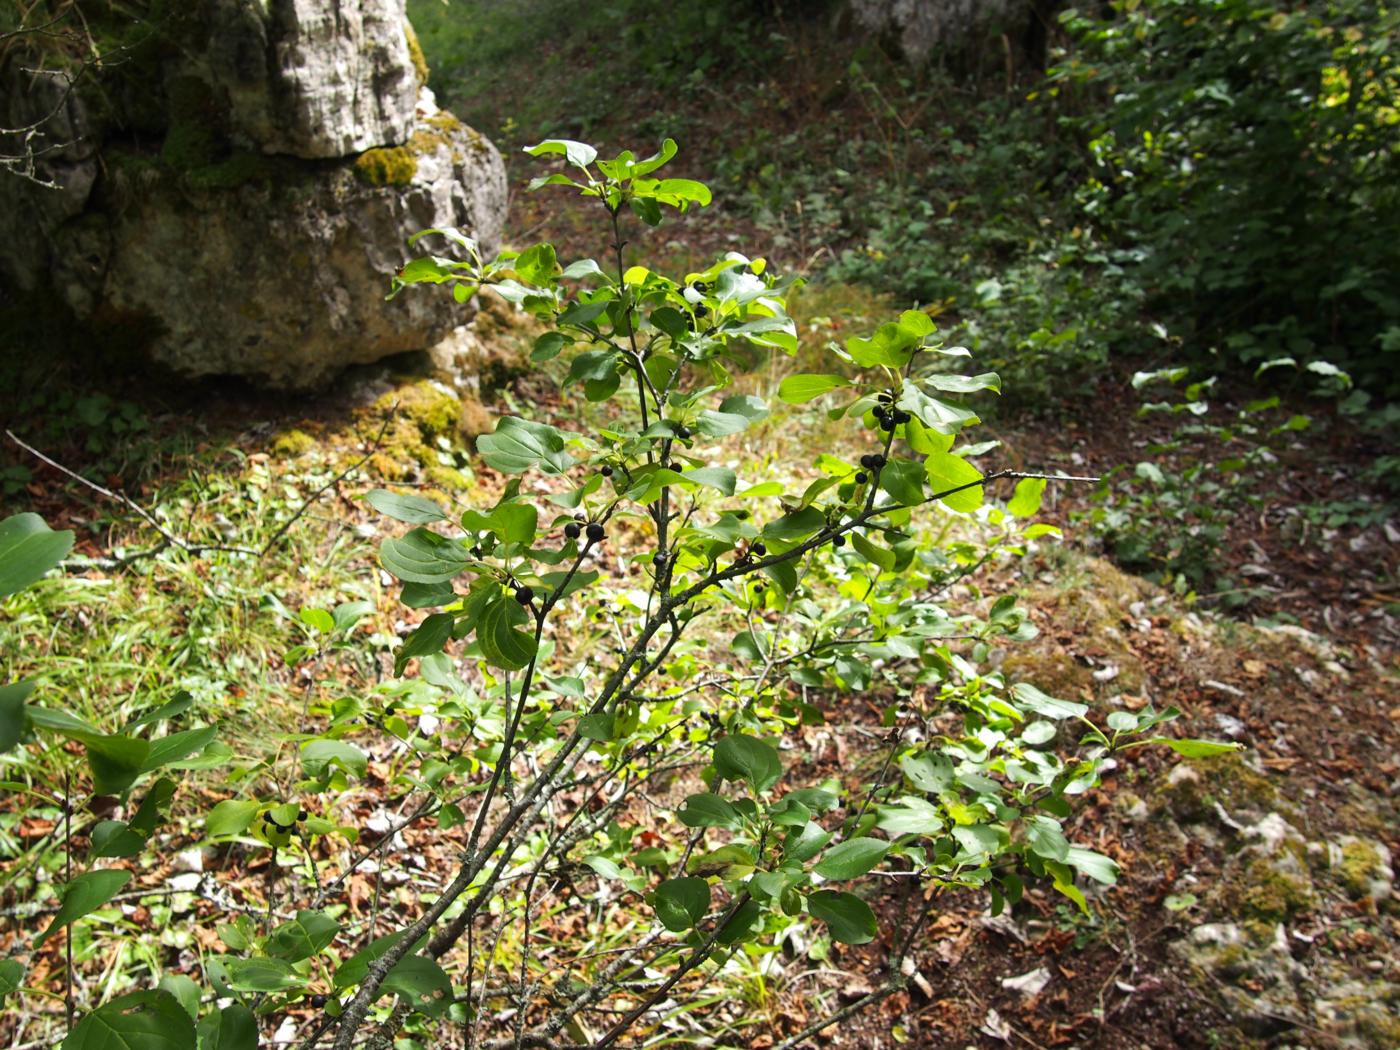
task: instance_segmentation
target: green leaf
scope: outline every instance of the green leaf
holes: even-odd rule
[[[404,929],[379,938],[344,962],[337,968],[332,979],[333,987],[339,991],[361,982],[367,974],[371,964],[380,958],[407,936],[409,929]]]
[[[787,377],[780,384],[778,392],[779,399],[790,404],[806,403],[834,389],[851,386],[851,381],[842,376],[831,374],[799,374]]]
[[[182,974],[167,974],[161,978],[158,988],[174,997],[180,1004],[192,1021],[198,1018],[201,996],[200,989],[191,978]]]
[[[345,741],[329,739],[313,739],[304,745],[301,752],[301,762],[304,774],[310,779],[324,779],[333,765],[340,767],[358,778],[363,779],[367,770],[367,756],[360,748]]]
[[[85,738],[88,763],[92,773],[94,792],[100,794],[122,794],[141,775],[152,747],[147,741],[118,734]]]
[[[167,735],[151,742],[141,772],[146,773],[177,762],[206,748],[215,738],[217,731],[216,727],[210,726],[196,728]]]
[[[765,741],[746,735],[733,735],[721,739],[714,749],[714,765],[719,774],[727,780],[745,780],[757,794],[773,787],[782,774],[782,765],[776,748]]]
[[[283,959],[268,957],[259,957],[243,959],[224,956],[218,960],[225,970],[227,982],[230,987],[240,991],[270,993],[293,988],[303,988],[307,980],[294,970],[291,963]]]
[[[713,793],[699,793],[688,796],[684,801],[677,814],[682,823],[691,828],[712,827],[724,828],[730,830],[738,830],[741,825],[740,815],[728,801]]]
[[[486,660],[493,666],[512,671],[523,669],[534,659],[536,649],[534,637],[515,628],[514,624],[525,621],[527,614],[513,598],[502,595],[485,607],[478,622],[477,637]]]
[[[683,471],[682,480],[707,486],[716,489],[728,497],[734,495],[737,482],[736,472],[727,468],[706,467]]]
[[[1043,493],[1047,484],[1046,478],[1022,478],[1017,484],[1012,499],[1008,502],[1007,512],[1016,517],[1031,517],[1038,513],[1041,506]]]
[[[703,879],[692,877],[681,877],[662,881],[649,898],[658,919],[667,930],[678,933],[691,929],[704,918],[710,908],[711,896],[709,884]]]
[[[826,851],[821,860],[812,870],[826,879],[843,881],[859,877],[876,867],[883,859],[890,847],[890,843],[867,837],[859,837],[844,841]]]
[[[800,829],[789,833],[784,840],[784,859],[802,862],[809,860],[822,850],[833,836],[813,820]]]
[[[384,569],[397,578],[406,582],[426,584],[441,584],[460,574],[467,566],[469,558],[462,545],[423,528],[415,528],[402,537],[386,539],[381,545],[380,560]]]
[[[712,200],[710,189],[702,183],[688,179],[673,178],[661,180],[654,191],[663,199],[672,198],[681,202],[694,202],[706,207]]]
[[[769,522],[762,530],[764,538],[771,541],[799,542],[811,537],[825,527],[827,521],[821,511],[809,506],[800,510],[787,514],[777,520]]]
[[[718,937],[718,943],[728,946],[750,939],[757,931],[762,914],[762,909],[758,903],[752,900],[747,900],[738,909],[725,923]]]
[[[540,286],[548,284],[559,269],[555,249],[551,243],[539,243],[523,251],[511,264],[511,268],[515,270],[521,281],[529,285]]]
[[[142,991],[119,997],[94,1010],[77,1023],[62,1044],[62,1050],[196,1050],[196,1033],[194,1022],[179,1001],[167,991]]]
[[[1044,717],[1057,720],[1082,716],[1089,710],[1086,704],[1061,700],[1049,696],[1030,683],[1017,683],[1012,690],[1016,700],[1022,707]]]
[[[39,515],[32,513],[22,513],[0,521],[0,600],[37,581],[59,564],[72,548],[74,541],[73,531],[57,531],[50,529]]]
[[[222,1009],[211,1012],[198,1026],[200,1050],[258,1050],[258,1032],[256,1018],[250,1009],[242,1004],[235,1003]]]
[[[582,169],[593,163],[597,156],[597,150],[592,146],[572,140],[560,139],[548,139],[524,148],[524,152],[536,157],[547,155],[564,155],[568,163]]]
[[[427,656],[441,652],[451,637],[455,619],[452,613],[436,613],[427,617],[405,640],[395,655],[394,673],[398,677],[402,676],[408,663],[412,659]]]
[[[942,831],[945,822],[939,809],[927,800],[914,796],[906,796],[894,803],[877,807],[877,828],[897,838],[905,835],[935,835]]]
[[[995,855],[1003,849],[1010,840],[1006,830],[998,826],[986,825],[974,825],[970,826],[956,826],[950,832],[968,856],[978,863],[988,856]]]
[[[866,902],[850,893],[819,890],[808,896],[808,911],[815,918],[827,924],[830,929],[833,939],[841,943],[856,945],[868,943],[874,939],[877,931],[875,916]]]
[[[995,373],[986,373],[974,376],[968,376],[934,373],[923,377],[923,382],[940,391],[952,393],[970,393],[988,389],[1001,393],[1000,377]]]
[[[205,823],[206,834],[211,837],[242,834],[252,822],[260,807],[260,803],[255,800],[230,799],[222,801],[215,805],[206,818]]]
[[[23,680],[0,687],[0,753],[4,753],[14,747],[22,738],[28,720],[25,709],[25,701],[34,688],[35,682],[28,680]]]
[[[1033,815],[1026,818],[1025,825],[1028,844],[1037,855],[1047,859],[1062,862],[1067,859],[1070,847],[1064,836],[1060,823],[1052,817],[1041,815]]]
[[[332,942],[340,930],[340,924],[320,911],[299,910],[295,919],[279,926],[270,933],[263,947],[269,955],[291,962],[309,958],[321,952]]]
[[[947,790],[953,781],[954,769],[952,762],[946,755],[934,753],[925,753],[905,756],[898,764],[914,786],[923,791],[935,793]]]
[[[323,633],[329,633],[334,630],[334,619],[329,611],[319,608],[307,606],[300,609],[297,618],[304,624]]]
[[[451,582],[445,580],[430,584],[411,582],[404,583],[400,595],[401,602],[409,608],[419,609],[441,607],[452,603],[457,596]]]
[[[5,997],[21,988],[25,971],[24,965],[15,959],[0,960],[0,1004],[2,1004]]]
[[[106,904],[132,877],[132,872],[107,869],[86,872],[76,877],[61,889],[62,905],[45,930],[34,938],[33,946],[36,950],[57,930],[87,915]]]
[[[1157,745],[1164,745],[1185,758],[1205,758],[1241,750],[1241,745],[1234,743],[1220,742],[1197,739],[1184,739],[1160,737],[1153,737],[1142,743]]]
[[[89,858],[123,858],[137,856],[145,845],[145,836],[132,831],[125,822],[113,820],[103,820],[93,827],[90,837]]]
[[[924,465],[929,482],[934,494],[946,492],[979,481],[983,476],[977,469],[963,459],[950,453],[934,453],[927,457]],[[982,486],[973,486],[943,497],[942,501],[949,509],[960,512],[972,512],[982,505],[984,493]]]
[[[880,471],[879,478],[880,487],[898,503],[907,506],[916,506],[923,500],[924,492],[923,485],[925,473],[925,466],[910,460],[893,459]]]
[[[1094,851],[1075,846],[1070,846],[1064,859],[1066,863],[1081,873],[1105,885],[1113,885],[1117,882],[1119,871],[1117,863],[1110,858]]]
[[[447,519],[447,514],[433,501],[419,495],[399,494],[383,489],[375,489],[367,493],[364,497],[375,509],[396,520],[415,525],[424,525]]]
[[[519,474],[535,468],[550,474],[564,474],[575,462],[564,450],[566,440],[556,428],[507,415],[499,421],[494,433],[477,437],[477,449],[488,466],[505,474]]]
[[[413,1009],[430,1016],[440,1016],[448,1010],[453,1001],[451,980],[443,969],[434,960],[417,954],[406,956],[390,970],[382,986],[383,991],[397,994]]]

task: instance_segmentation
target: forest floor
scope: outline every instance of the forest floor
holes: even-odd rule
[[[1400,905],[1392,892],[1400,834],[1400,516],[1364,475],[1383,449],[1345,418],[1306,405],[1317,424],[1274,445],[1274,462],[1239,489],[1186,488],[1183,503],[1120,502],[1132,525],[1158,537],[1190,531],[1213,509],[1219,528],[1200,541],[1205,575],[1166,588],[1123,570],[1093,516],[1103,505],[1090,488],[1058,488],[1047,512],[1066,534],[982,581],[984,592],[1015,592],[1041,631],[1002,655],[1002,671],[1102,713],[1151,705],[1181,709],[1180,734],[1241,742],[1241,754],[1191,763],[1148,749],[1125,756],[1080,808],[1077,838],[1121,863],[1119,884],[1091,895],[1089,918],[1041,890],[999,917],[970,893],[947,896],[910,964],[908,988],[809,1043],[814,1048],[1106,1047],[1400,1047]],[[166,387],[140,380],[91,381],[50,375],[7,414],[6,425],[45,454],[152,511],[182,536],[264,541],[328,483],[265,563],[245,568],[168,551],[114,564],[159,542],[128,508],[96,495],[6,441],[0,451],[3,511],[32,510],[79,535],[80,569],[13,602],[2,669],[20,674],[40,661],[76,709],[99,709],[113,698],[189,688],[233,727],[235,749],[288,728],[313,684],[282,660],[296,626],[275,619],[269,597],[290,608],[360,597],[373,603],[378,665],[333,668],[345,681],[380,670],[402,627],[378,577],[373,543],[381,524],[360,497],[377,484],[405,485],[465,500],[487,476],[461,440],[526,401],[566,418],[573,410],[541,376],[517,370],[523,338],[511,319],[492,312],[481,327],[488,378],[469,421],[444,417],[430,362],[419,359],[359,371],[316,399],[281,398],[227,384]],[[979,465],[1096,474],[1149,461],[1170,478],[1219,451],[1203,437],[1175,446],[1169,418],[1139,417],[1132,362],[1116,360],[1045,410],[995,413],[983,429],[1000,442]],[[198,828],[168,840],[152,882],[183,879],[169,901],[133,895],[124,920],[152,932],[151,959],[110,959],[98,945],[80,945],[80,978],[95,995],[115,969],[190,959],[216,945],[213,929],[231,898],[257,905],[273,872],[226,852],[201,869],[226,895],[214,898],[189,863]],[[732,1025],[732,1044],[763,1050],[875,986],[883,945],[832,949],[824,960],[770,955],[758,969],[731,976],[706,1025]],[[680,116],[695,141],[812,135],[833,124],[880,121],[848,94],[839,113],[826,103],[832,77],[815,62],[786,105],[776,90],[706,100]],[[670,228],[654,254],[683,266],[733,248],[799,269],[839,248],[806,238],[800,212],[777,226],[721,206]],[[880,697],[828,705],[827,724],[805,730],[811,773],[857,781],[887,750]],[[350,913],[369,913],[384,886],[408,909],[457,848],[451,835],[406,830],[403,868],[348,882]],[[508,237],[517,248],[549,238],[574,258],[596,253],[595,217],[548,193],[513,197]],[[795,310],[811,339],[842,338],[898,310],[886,296],[815,281]],[[57,819],[9,797],[0,830],[22,858],[57,831]],[[556,105],[557,70],[516,97],[505,64],[483,91],[497,106]],[[387,828],[395,814],[368,792],[349,801],[362,828]],[[26,980],[55,987],[62,964],[56,938]],[[897,928],[907,901],[893,886],[878,902],[882,931]],[[630,93],[624,112],[668,113],[673,100]],[[494,111],[481,129],[501,141],[529,136]],[[12,910],[0,922],[0,953],[28,932]],[[0,1023],[0,1042],[43,1045],[12,1019]],[[703,1045],[684,1013],[668,1023],[678,1045]],[[523,52],[535,66],[571,58],[563,44]],[[392,777],[388,756],[374,756],[367,786],[382,789]],[[168,938],[172,916],[193,915],[193,943]],[[1223,392],[1212,409],[1228,420],[1249,392]],[[374,446],[381,417],[398,405],[383,445]],[[574,937],[568,914],[543,939]],[[312,1010],[285,1018],[294,1032]],[[720,129],[737,112],[744,127]]]
[[[1120,884],[1091,897],[1091,918],[1037,889],[1010,913],[995,917],[970,893],[948,896],[911,964],[909,988],[812,1043],[847,1047],[1400,1046],[1400,912],[1389,893],[1399,841],[1400,709],[1395,520],[1299,529],[1297,505],[1337,503],[1357,496],[1353,442],[1337,423],[1295,441],[1287,468],[1270,474],[1268,495],[1233,520],[1219,551],[1224,565],[1253,564],[1247,602],[1177,594],[1124,572],[1105,559],[1082,515],[1092,508],[1092,493],[1065,487],[1046,509],[1067,535],[979,582],[985,592],[1016,592],[1041,632],[1034,641],[1007,648],[1001,670],[1103,713],[1145,705],[1182,709],[1181,733],[1242,742],[1242,755],[1184,763],[1150,751],[1131,752],[1084,802],[1077,825],[1088,844],[1122,864]],[[117,488],[141,505],[195,485],[188,521],[202,526],[267,512],[246,498],[283,489],[282,515],[371,444],[378,410],[398,402],[413,447],[390,447],[332,487],[292,530],[290,554],[319,563],[252,585],[240,601],[249,617],[260,585],[290,606],[313,599],[327,580],[360,577],[372,598],[374,516],[357,496],[377,483],[409,483],[451,494],[452,473],[472,475],[471,458],[425,436],[416,407],[429,387],[412,371],[369,370],[310,403],[215,391],[197,414],[145,391],[108,390],[113,405],[148,424],[122,463],[109,463],[75,432],[66,436],[21,413],[11,424],[59,461]],[[1098,471],[1140,458],[1161,422],[1137,417],[1125,377],[1106,376],[1093,397],[1100,410],[1081,420],[998,418],[988,425],[999,444],[982,465]],[[822,963],[776,956],[739,984],[744,998],[714,1008],[745,1032],[741,1044],[760,1050],[801,1029],[808,1018],[869,991],[876,945],[833,949]],[[156,539],[126,512],[9,446],[5,460],[33,472],[12,500],[80,533],[88,584],[124,587],[126,570],[101,563],[114,549],[135,550]],[[878,696],[829,709],[827,725],[806,729],[811,774],[857,780],[886,749]],[[90,678],[74,628],[100,636],[122,609],[83,613],[80,596],[30,632],[48,632],[43,650]],[[571,409],[538,375],[508,375],[483,397],[495,413],[526,397],[567,423]],[[450,836],[405,833],[411,870],[379,872],[389,885],[418,884],[453,848]],[[266,704],[257,691],[272,683],[289,709],[302,682],[268,650],[251,682],[232,686],[233,704]],[[55,830],[53,821],[15,813],[7,827],[31,841]],[[256,903],[266,870],[219,870]],[[138,606],[183,584],[162,570],[130,599]],[[896,929],[907,901],[893,888],[881,898],[882,929]],[[378,884],[358,877],[348,889],[352,910],[367,908]],[[191,899],[182,905],[210,918],[196,929],[209,938],[222,904]],[[168,875],[176,875],[193,835],[167,843]],[[391,815],[368,795],[357,815],[370,829]],[[192,631],[202,615],[185,607],[177,631]],[[11,671],[41,654],[10,651]],[[505,343],[521,338],[507,323],[494,330]],[[569,939],[567,924],[540,935]],[[150,921],[144,901],[130,917]]]

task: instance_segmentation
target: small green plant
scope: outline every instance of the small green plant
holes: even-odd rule
[[[1066,836],[1073,803],[1117,751],[1159,742],[1190,756],[1233,747],[1158,736],[1177,711],[1112,712],[1101,727],[1084,704],[1058,699],[994,670],[994,647],[1035,634],[1009,594],[959,607],[947,595],[992,559],[1052,530],[1034,522],[1047,477],[1002,470],[984,475],[953,448],[978,415],[963,399],[1000,389],[998,376],[949,370],[969,353],[944,344],[927,314],[914,310],[826,352],[825,371],[786,375],[773,405],[753,391],[774,356],[798,351],[783,280],[759,260],[731,252],[704,269],[672,277],[626,258],[626,223],[708,204],[710,190],[695,180],[655,176],[677,153],[669,139],[655,156],[603,158],[582,142],[547,139],[528,152],[564,163],[531,185],[566,187],[595,205],[612,235],[608,259],[560,262],[547,242],[485,260],[468,236],[435,230],[458,255],[424,255],[405,266],[396,285],[445,284],[456,298],[495,293],[544,323],[532,357],[582,397],[587,426],[569,431],[536,414],[509,416],[477,441],[481,459],[501,480],[490,496],[453,515],[420,493],[369,492],[372,507],[409,528],[382,541],[379,563],[398,582],[405,627],[386,680],[307,702],[302,727],[263,759],[239,763],[202,822],[208,841],[269,862],[268,897],[217,928],[224,950],[205,955],[201,985],[184,975],[103,1003],[70,1027],[64,1050],[96,1050],[113,1030],[131,1046],[255,1047],[258,1018],[310,1009],[305,1045],[330,1037],[336,1050],[454,1025],[469,1045],[548,1045],[566,1038],[601,1050],[680,1011],[704,1009],[731,956],[762,957],[790,932],[822,947],[883,942],[885,981],[854,1006],[870,1005],[904,986],[904,960],[944,890],[980,888],[999,912],[1041,879],[1085,911],[1085,883],[1113,884],[1117,865]],[[128,797],[143,778],[182,763],[224,761],[207,726],[152,739],[128,727],[112,735],[32,704],[18,709],[34,730],[73,739],[90,757],[92,788]],[[357,919],[346,885],[368,861],[390,863],[399,831],[430,826],[454,858],[411,912],[379,907]],[[883,707],[883,754],[861,770],[807,771],[805,728],[836,718],[856,695]],[[286,658],[312,671],[361,645],[357,603],[291,612],[269,602],[302,636]],[[792,464],[747,465],[735,447],[767,428],[852,436]],[[54,930],[108,903],[131,873],[98,863],[66,883]],[[391,784],[401,815],[362,847],[343,800]],[[579,882],[603,904],[583,919],[587,947],[553,933],[543,920],[577,906]],[[990,550],[960,534],[959,522],[976,513],[991,532]],[[125,851],[146,806],[110,832]],[[814,1020],[789,1046],[839,1020],[850,1008]],[[987,488],[1016,481],[1004,507],[986,499]],[[876,917],[886,907],[905,915],[896,925]],[[180,714],[161,708],[139,725]]]

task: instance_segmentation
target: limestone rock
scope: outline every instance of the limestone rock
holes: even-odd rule
[[[489,254],[499,240],[506,199],[505,169],[495,148],[483,137],[433,106],[425,92],[423,113],[405,150],[409,169],[393,185],[369,185],[349,159],[310,171],[258,170],[238,185],[203,186],[181,177],[164,175],[147,185],[135,178],[120,206],[108,211],[86,254],[103,256],[89,272],[70,274],[64,290],[77,313],[119,318],[153,331],[147,352],[157,362],[186,375],[235,374],[294,389],[315,386],[346,365],[432,346],[466,317],[448,296],[411,289],[386,304],[390,278],[411,257],[407,237],[427,227],[454,226],[475,236]],[[65,257],[86,257],[76,249]]]
[[[180,66],[174,75],[206,81],[226,107],[229,133],[264,151],[312,159],[342,157],[374,147],[404,143],[413,131],[418,83],[408,44],[404,0],[214,0],[204,0],[196,25],[204,30],[203,39],[193,49],[193,59]]]
[[[0,157],[13,162],[0,169],[0,272],[0,278],[11,280],[25,292],[35,288],[52,259],[52,231],[83,211],[99,171],[93,123],[80,95],[70,89],[71,71],[34,69],[25,62],[10,62],[0,72],[0,128],[13,129],[13,133],[0,136]]]
[[[1025,11],[1030,5],[1024,0],[851,0],[850,7],[858,26],[870,32],[895,36],[905,58],[916,65],[925,63],[938,47],[957,44],[1009,15]]]

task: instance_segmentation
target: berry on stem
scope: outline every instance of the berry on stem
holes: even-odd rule
[[[598,522],[590,522],[586,528],[586,534],[590,543],[597,543],[604,539],[606,533],[603,525]]]
[[[605,478],[610,478],[614,472],[614,468],[609,465],[603,465],[600,469],[599,473]]]
[[[576,539],[582,534],[582,527],[576,522],[570,522],[564,526],[564,534],[569,539]]]
[[[832,538],[832,545],[837,548],[843,547],[846,543],[846,536],[839,534]]]
[[[522,606],[530,604],[534,598],[534,590],[528,586],[520,586],[515,590],[514,595],[516,601]]]

